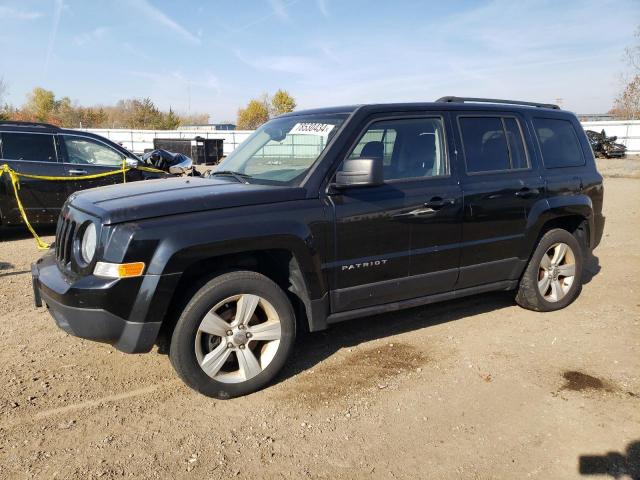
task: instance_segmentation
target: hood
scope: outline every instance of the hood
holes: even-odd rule
[[[301,199],[305,197],[305,189],[298,187],[293,187],[238,183],[232,179],[220,178],[182,177],[165,178],[133,182],[108,186],[76,192],[69,197],[68,203],[73,207],[100,218],[104,224],[110,224],[192,212],[279,202]]]

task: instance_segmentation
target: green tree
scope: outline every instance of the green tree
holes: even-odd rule
[[[249,102],[245,108],[238,109],[237,128],[242,130],[247,129],[255,129],[264,123],[269,120],[269,109],[267,104],[264,100],[254,99]]]
[[[55,103],[54,107],[55,109],[55,119],[58,124],[63,127],[72,128],[80,127],[81,115],[80,109],[74,105],[69,97],[64,97]]]
[[[133,110],[131,120],[131,128],[154,129],[161,128],[162,120],[162,115],[151,99],[147,97],[140,100],[134,99],[132,103]]]
[[[171,107],[170,107],[168,112],[162,114],[162,119],[160,128],[168,130],[174,130],[178,128],[181,124],[181,120],[179,116],[175,114]]]
[[[296,102],[294,98],[285,90],[279,89],[274,95],[271,100],[271,115],[276,116],[291,112],[296,108]]]
[[[53,92],[40,87],[35,87],[28,96],[27,102],[24,108],[27,112],[33,115],[37,121],[45,122],[50,119],[56,107],[55,96]]]

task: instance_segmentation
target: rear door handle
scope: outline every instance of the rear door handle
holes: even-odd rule
[[[86,170],[78,169],[71,169],[67,172],[72,175],[86,175],[88,172]]]
[[[521,198],[532,198],[538,196],[540,193],[539,189],[535,188],[522,187],[519,191],[515,191],[514,195]]]
[[[455,199],[449,198],[434,197],[424,204],[424,207],[430,208],[436,210],[444,207],[448,205],[452,205],[455,203]]]

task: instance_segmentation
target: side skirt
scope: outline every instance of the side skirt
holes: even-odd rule
[[[414,307],[425,305],[492,291],[507,291],[515,289],[518,284],[518,280],[506,280],[467,288],[396,302],[331,314],[327,318],[327,323],[330,324],[361,317],[379,314]]]

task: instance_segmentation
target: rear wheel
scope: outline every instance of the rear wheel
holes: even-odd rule
[[[217,398],[230,398],[247,394],[257,390],[272,380],[285,363],[295,340],[295,319],[292,307],[286,295],[276,284],[266,277],[255,272],[239,271],[222,275],[208,282],[195,294],[181,315],[172,336],[170,351],[171,362],[178,374],[187,385],[205,395]]]
[[[549,230],[541,239],[522,277],[516,299],[519,305],[525,308],[538,311],[551,311],[560,309],[565,307],[575,300],[581,289],[581,284],[583,265],[583,250],[578,241],[572,234],[562,229]]]

